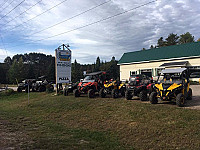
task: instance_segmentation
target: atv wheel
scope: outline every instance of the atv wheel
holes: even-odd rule
[[[36,91],[33,87],[32,90],[32,92],[35,92]]]
[[[22,88],[18,87],[17,90],[17,92],[21,93],[22,92]]]
[[[91,88],[88,92],[88,97],[90,98],[94,98],[95,96],[95,91],[92,89]]]
[[[64,96],[68,96],[69,92],[67,89],[64,89]]]
[[[75,98],[76,97],[80,97],[80,93],[77,88],[76,90],[75,88],[74,93]]]
[[[156,92],[152,92],[149,97],[150,103],[153,104],[157,104],[158,102],[158,100],[156,96],[157,96],[157,93]]]
[[[192,100],[192,89],[190,87],[189,89],[187,97],[187,100]]]
[[[114,98],[118,98],[118,90],[117,89],[113,89],[111,93],[111,97]]]
[[[181,93],[179,93],[176,97],[176,105],[180,107],[183,107],[185,103],[184,95]]]
[[[101,98],[105,98],[106,96],[106,92],[105,94],[103,87],[101,90],[100,88],[99,94]]]
[[[40,86],[38,90],[40,91],[38,92],[45,92],[46,91],[46,87],[44,86]]]
[[[125,88],[121,89],[121,96],[123,96],[124,98],[125,94],[125,89],[123,89]]]
[[[131,91],[127,90],[125,93],[125,97],[127,100],[131,100],[132,98],[132,96]]]
[[[144,90],[142,90],[139,95],[141,101],[146,101],[147,99],[147,92]]]

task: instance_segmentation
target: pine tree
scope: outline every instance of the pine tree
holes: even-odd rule
[[[163,40],[163,37],[160,37],[160,39],[158,39],[157,46],[159,48],[165,46],[166,46],[166,41]]]
[[[99,71],[100,70],[100,66],[101,62],[100,64],[100,59],[101,58],[97,57],[95,67],[95,71]]]
[[[171,33],[171,35],[170,33],[166,39],[166,42],[167,46],[176,45],[178,42],[179,36],[176,35],[178,34]]]
[[[18,71],[19,75],[18,73],[19,76],[17,78],[19,82],[20,82],[25,79],[25,76],[27,72],[25,69],[23,62],[23,58],[21,57],[19,58],[18,67]]]
[[[187,33],[180,35],[179,44],[190,43],[190,42],[194,42],[194,36],[192,36],[192,33],[191,35],[188,31]]]
[[[16,83],[16,81],[19,82],[18,79],[19,75],[19,71],[18,64],[17,60],[15,59],[12,64],[9,70],[9,79],[10,83]]]

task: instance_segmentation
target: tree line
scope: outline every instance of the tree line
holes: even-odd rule
[[[25,79],[36,79],[41,76],[46,76],[47,80],[55,82],[55,57],[52,56],[39,53],[31,53],[27,54],[20,54],[15,55],[11,58],[9,57],[5,58],[4,63],[0,63],[0,83],[15,83],[20,82]],[[96,60],[97,61],[92,64],[81,64],[79,63],[75,60],[72,64],[72,82],[76,82],[83,78],[84,78],[83,72],[86,71],[87,73],[99,71],[106,71],[110,76],[110,78],[117,79],[119,79],[119,66],[117,65],[118,61],[115,60],[115,57],[112,57],[111,61],[107,62],[105,61],[101,61],[99,57],[98,56]],[[150,47],[151,49],[180,44],[195,42],[194,37],[191,33],[187,32],[183,34],[182,33],[179,37],[177,34],[171,33],[169,34],[167,38],[160,37],[158,40],[156,45],[151,45]],[[196,41],[200,42],[200,38]],[[142,49],[145,50],[145,48]]]
[[[167,38],[163,39],[165,38],[161,37],[157,40],[157,45],[152,45],[151,44],[150,49],[154,48],[158,48],[162,47],[175,45],[179,44],[183,44],[188,43],[195,42],[194,37],[191,33],[187,32],[183,34],[182,33],[179,37],[178,35],[174,33],[170,33]],[[200,42],[200,38],[196,41],[199,42]],[[142,49],[145,50],[145,48]]]
[[[12,57],[6,57],[4,61],[4,63],[0,63],[0,69],[1,73],[0,78],[0,83],[7,84],[7,83],[14,84],[15,84],[24,80],[25,79],[37,79],[41,76],[46,76],[47,81],[55,82],[55,57],[52,56],[39,53],[28,53],[30,54],[25,54],[15,55],[11,58]],[[119,79],[119,66],[117,65],[118,61],[115,60],[115,57],[112,57],[111,61],[107,62],[105,61],[101,61],[99,57],[97,57],[96,62],[92,64],[81,64],[79,63],[75,60],[72,64],[72,82],[76,82],[81,80],[80,79],[84,78],[83,72],[86,71],[87,73],[99,71],[106,71],[110,76],[110,78],[117,79]]]

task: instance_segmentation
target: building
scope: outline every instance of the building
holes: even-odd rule
[[[191,69],[200,69],[200,42],[192,42],[194,43],[189,43],[183,44],[164,47],[138,51],[132,52],[124,53],[120,60],[119,59],[118,65],[120,65],[120,80],[127,80],[130,76],[130,75],[142,73],[151,76],[157,76],[158,74],[162,69],[170,67],[170,68],[179,67],[187,67]]]

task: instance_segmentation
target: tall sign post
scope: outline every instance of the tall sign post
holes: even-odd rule
[[[71,82],[71,50],[69,49],[69,45],[66,45],[64,44],[60,46],[55,50],[55,59],[56,75],[56,85],[57,89],[56,90],[56,94],[57,94],[60,88],[61,85],[62,87],[62,83],[67,83]]]

